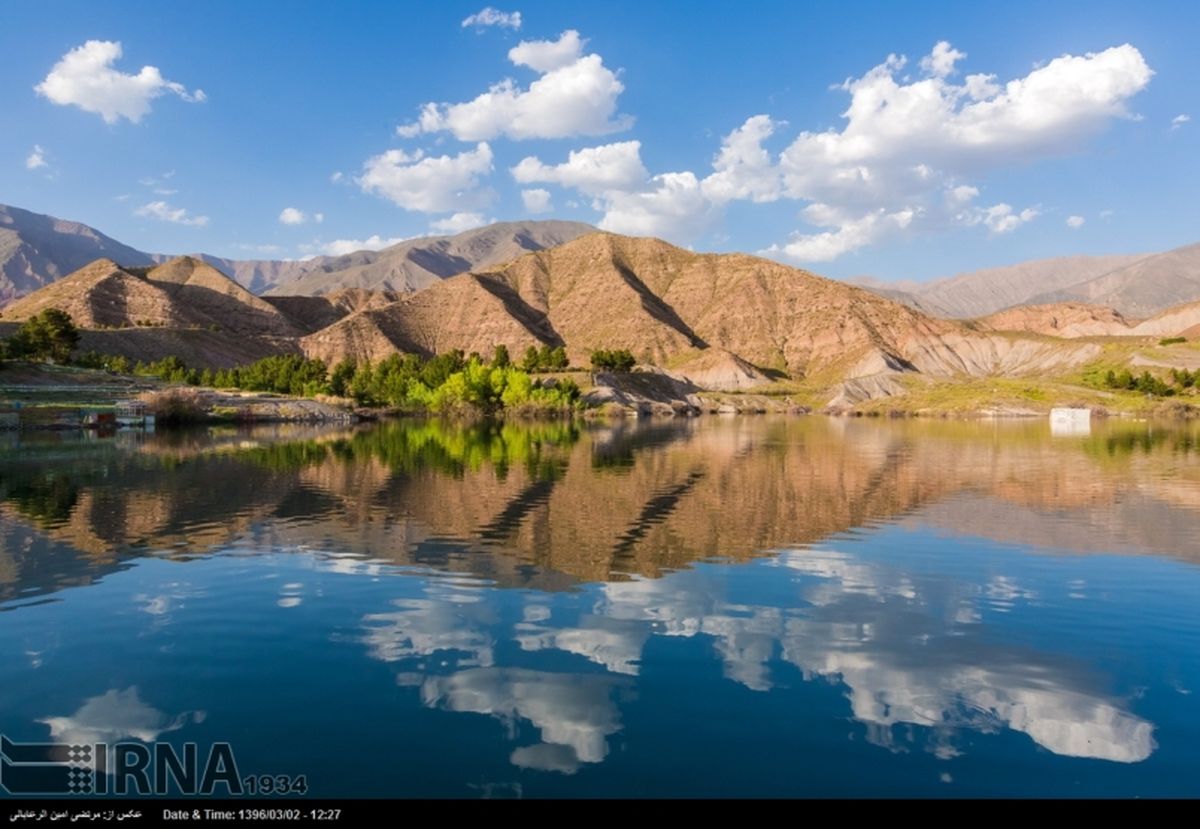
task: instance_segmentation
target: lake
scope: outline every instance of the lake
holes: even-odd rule
[[[1198,796],[1200,785],[1200,427],[1107,421],[1056,434],[1048,423],[757,417],[709,417],[600,426],[553,423],[477,427],[416,420],[336,432],[290,427],[98,436],[0,434],[0,732],[15,741],[231,744],[240,772],[304,776],[312,796]]]

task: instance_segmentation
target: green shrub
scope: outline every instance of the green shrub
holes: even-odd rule
[[[636,359],[630,351],[625,349],[617,350],[598,350],[591,353],[591,363],[594,370],[603,370],[615,372],[630,372],[636,364]]]

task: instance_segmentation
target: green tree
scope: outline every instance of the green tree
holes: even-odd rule
[[[335,366],[330,378],[330,390],[333,395],[339,397],[347,397],[356,369],[356,364],[352,359],[346,358],[341,361]]]
[[[70,355],[78,343],[80,336],[69,314],[57,308],[48,308],[24,322],[8,342],[8,349],[11,356],[65,363],[69,361]]]
[[[506,344],[500,344],[495,346],[493,356],[491,363],[492,367],[505,368],[511,365],[511,359]]]
[[[562,370],[569,367],[569,360],[564,346],[559,345],[551,350],[549,356],[549,361],[547,368],[554,370]]]
[[[521,369],[526,372],[535,372],[539,367],[540,361],[539,352],[536,346],[531,345],[526,350],[520,365]]]

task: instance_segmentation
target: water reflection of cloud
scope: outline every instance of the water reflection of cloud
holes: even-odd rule
[[[513,764],[523,768],[572,773],[583,763],[600,763],[608,754],[608,737],[621,730],[620,716],[613,695],[621,680],[601,674],[566,674],[515,668],[471,668],[448,676],[429,677],[422,687],[422,700],[428,706],[447,710],[491,715],[512,726],[516,720],[527,720],[540,731],[541,743],[516,748],[509,757]]]
[[[754,690],[769,690],[771,661],[776,652],[810,678],[823,677],[846,685],[854,718],[868,725],[873,740],[886,744],[894,740],[893,725],[929,726],[930,750],[944,758],[958,753],[950,737],[963,729],[989,732],[1007,728],[1028,734],[1037,744],[1057,754],[1132,763],[1145,759],[1154,751],[1153,726],[1090,689],[1096,679],[1045,654],[1005,647],[980,636],[980,603],[995,611],[1034,597],[1011,577],[995,576],[981,589],[964,591],[948,614],[935,610],[910,576],[836,552],[811,550],[782,553],[774,563],[805,575],[799,587],[811,607],[791,609],[734,604],[715,595],[702,573],[683,571],[658,579],[604,585],[605,602],[595,612],[626,620],[642,619],[656,633],[678,636],[711,635],[726,676]],[[626,644],[632,648],[636,635],[628,634]]]
[[[112,688],[104,694],[86,699],[74,713],[66,716],[50,717],[39,721],[49,726],[51,739],[72,744],[114,743],[132,738],[147,743],[155,741],[162,734],[178,730],[190,722],[200,722],[204,717],[203,712],[188,712],[172,717],[144,702],[140,697],[136,685],[122,690]]]
[[[366,631],[363,637],[371,657],[387,663],[442,654],[448,665],[451,661],[459,667],[490,666],[494,663],[494,639],[491,629],[494,620],[494,611],[484,600],[487,595],[478,580],[451,577],[433,579],[425,584],[424,597],[393,600],[394,611],[368,614],[362,618]]]
[[[440,652],[459,652],[467,655],[454,661],[461,666],[491,666],[494,661],[494,642],[491,634],[481,628],[468,626],[455,606],[442,601],[426,599],[406,599],[394,601],[395,611],[366,615],[363,620],[367,630],[364,636],[371,657],[386,662],[395,662],[416,657],[428,657]]]
[[[643,645],[650,635],[650,631],[638,623],[593,616],[586,616],[581,619],[581,626],[557,629],[532,623],[524,623],[517,626],[515,640],[526,651],[555,649],[582,656],[614,673],[636,675]]]
[[[499,594],[473,579],[430,579],[421,597],[396,600],[394,610],[363,617],[370,656],[389,662],[413,660],[396,679],[401,685],[420,686],[426,705],[531,721],[542,733],[542,743],[515,749],[511,760],[521,767],[568,772],[605,758],[607,738],[621,727],[611,692],[616,675],[637,676],[650,637],[709,637],[725,677],[754,691],[770,692],[782,665],[794,665],[806,680],[822,679],[844,687],[852,716],[866,727],[867,740],[898,751],[917,745],[945,760],[963,753],[963,732],[992,733],[1007,729],[1024,733],[1040,746],[1059,755],[1129,762],[1145,760],[1154,750],[1153,725],[1096,690],[1101,679],[1051,654],[1004,644],[988,634],[987,614],[1012,610],[1037,598],[1010,575],[993,573],[981,581],[926,578],[837,550],[790,550],[756,566],[777,572],[747,571],[747,582],[716,580],[704,568],[678,571],[659,578],[603,583],[578,614],[532,602],[521,607],[518,619],[500,624]],[[604,675],[553,673],[508,665],[504,641],[510,636],[522,653],[560,652],[583,658],[605,670]],[[771,579],[779,607],[738,600],[740,592],[759,598],[761,577]]]

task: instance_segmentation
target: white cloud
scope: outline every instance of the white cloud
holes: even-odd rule
[[[541,214],[553,211],[550,192],[544,189],[538,188],[536,189],[526,189],[521,191],[521,195],[524,207],[527,212],[533,214]]]
[[[327,243],[301,246],[305,253],[339,256],[363,250],[377,251],[406,241],[411,237],[398,237],[384,238],[377,234],[364,239],[338,239]]]
[[[592,197],[592,206],[604,214],[598,225],[614,232],[661,236],[683,243],[707,229],[725,204],[735,201],[770,202],[786,199],[808,203],[799,215],[816,231],[798,230],[785,242],[764,252],[800,262],[829,260],[896,235],[978,226],[998,235],[1012,232],[1039,216],[1039,207],[1015,208],[1003,201],[986,207],[976,204],[982,190],[968,179],[1008,166],[1068,152],[1118,118],[1128,117],[1127,100],[1147,85],[1153,73],[1137,49],[1127,44],[1093,54],[1059,57],[1019,78],[1002,84],[992,75],[974,74],[952,81],[966,55],[943,40],[920,63],[924,74],[915,80],[901,74],[907,59],[893,56],[858,79],[853,77],[838,87],[851,95],[843,129],[801,133],[778,155],[764,145],[786,124],[765,114],[755,115],[724,137],[706,178],[687,171],[650,175],[642,161],[638,140],[573,150],[565,162],[553,166],[532,155],[510,170],[517,183],[554,183]],[[582,54],[582,42],[565,35],[554,43],[522,44],[509,54],[513,61],[551,72]]]
[[[654,236],[683,241],[696,237],[706,229],[715,217],[713,207],[702,192],[700,182],[691,171],[664,173],[651,178],[646,189],[633,192],[611,192],[597,200],[596,207],[605,211],[598,227],[611,232],[639,236]]]
[[[1178,128],[1191,121],[1190,115],[1181,113],[1173,118],[1171,122],[1171,130],[1178,129]]]
[[[190,215],[186,209],[173,207],[164,201],[155,201],[146,204],[136,209],[133,214],[140,217],[150,218],[181,225],[202,227],[208,225],[209,217],[205,215]]]
[[[576,31],[568,30],[555,41],[522,41],[508,53],[510,62],[538,71],[540,77],[523,90],[512,78],[501,81],[471,101],[460,103],[425,103],[416,122],[397,128],[398,135],[409,138],[424,133],[447,131],[462,141],[488,140],[503,136],[516,140],[536,138],[560,138],[582,135],[602,135],[626,129],[632,124],[632,117],[616,115],[617,99],[625,88],[614,72],[604,66],[598,54],[583,54],[584,41]]]
[[[498,27],[516,30],[520,29],[522,24],[522,16],[520,11],[510,12],[503,12],[489,6],[484,8],[478,12],[467,17],[461,23],[461,27],[465,28],[472,27]]]
[[[967,58],[966,54],[955,49],[946,41],[939,41],[934,47],[931,53],[920,61],[920,68],[929,75],[940,78],[945,78],[955,73],[955,65],[958,61]]]
[[[286,207],[280,213],[278,219],[279,222],[286,225],[300,225],[311,222],[319,224],[323,222],[324,218],[324,214],[319,212],[309,214],[297,208],[291,207]]]
[[[834,229],[814,234],[795,233],[789,242],[782,246],[774,245],[763,252],[769,255],[779,255],[801,262],[818,262],[831,261],[846,253],[876,242],[898,231],[904,230],[912,223],[915,213],[911,208],[889,213],[881,208],[861,216],[845,217],[825,204],[812,204],[802,212],[811,224]]]
[[[796,237],[786,246],[768,249],[802,262],[808,254],[837,255],[869,244],[885,235],[889,225],[882,217],[910,215],[907,227],[938,228],[954,225],[985,225],[992,233],[1007,233],[1038,216],[1036,207],[1016,212],[1009,205],[963,209],[977,194],[977,189],[960,182],[962,177],[1068,152],[1118,118],[1130,117],[1126,102],[1149,83],[1153,73],[1138,50],[1128,44],[1081,56],[1064,55],[1002,86],[992,75],[972,74],[955,84],[947,79],[965,56],[943,41],[920,63],[927,76],[914,80],[899,77],[907,59],[893,55],[861,77],[848,80],[841,86],[851,97],[842,131],[803,132],[778,157],[784,196],[836,208],[843,221],[826,233]]]
[[[577,189],[589,195],[598,195],[615,190],[629,190],[643,186],[650,175],[640,159],[640,141],[628,141],[571,151],[566,162],[553,166],[544,164],[536,157],[526,157],[510,171],[518,183],[553,183]]]
[[[485,205],[490,199],[491,193],[479,188],[480,179],[492,171],[493,154],[488,144],[482,141],[475,148],[455,155],[427,156],[420,150],[410,153],[396,149],[371,158],[364,164],[364,173],[356,180],[363,191],[381,196],[408,210],[437,213],[454,211]]]
[[[331,183],[336,184],[342,182],[344,178],[344,174],[340,171],[336,171],[331,174],[329,179]]]
[[[47,167],[48,163],[45,158],[46,152],[41,145],[35,145],[32,151],[25,161],[25,165],[28,170],[32,170]]]
[[[508,56],[511,62],[519,66],[525,66],[540,73],[547,73],[571,65],[581,57],[586,42],[576,30],[567,30],[561,34],[558,40],[554,41],[545,40],[523,41],[509,51]]]
[[[713,162],[714,172],[703,180],[702,187],[704,194],[713,201],[721,203],[736,199],[766,202],[777,200],[781,191],[781,180],[779,171],[762,142],[769,138],[780,124],[766,115],[757,115],[750,118],[741,126],[723,139],[721,149]]]
[[[571,188],[593,197],[592,207],[604,214],[598,225],[603,229],[618,233],[643,236],[658,236],[682,242],[690,240],[706,229],[717,213],[702,191],[700,182],[692,172],[674,172],[651,176],[640,159],[640,141],[629,141],[571,151],[566,162],[548,166],[535,157],[527,157],[510,171],[520,183],[548,182]]]
[[[57,105],[72,105],[101,116],[106,123],[113,124],[123,117],[136,124],[150,109],[150,102],[168,91],[189,102],[202,102],[207,99],[202,90],[189,91],[181,84],[165,79],[157,67],[144,65],[136,75],[120,72],[112,65],[123,56],[121,43],[112,41],[89,40],[83,45],[71,50],[56,63],[43,81],[34,87],[36,92]]]
[[[991,233],[997,235],[1007,234],[1036,218],[1041,212],[1036,208],[1026,208],[1018,212],[1010,205],[1005,203],[999,203],[990,207],[984,208],[978,208],[965,219],[963,223],[970,225],[981,223],[988,228]]]
[[[452,235],[483,226],[495,220],[484,218],[483,214],[476,212],[457,212],[449,217],[431,222],[430,228],[434,233]]]
[[[1083,216],[1075,215],[1071,215],[1066,220],[1066,225],[1072,229],[1079,229],[1087,222]]]

